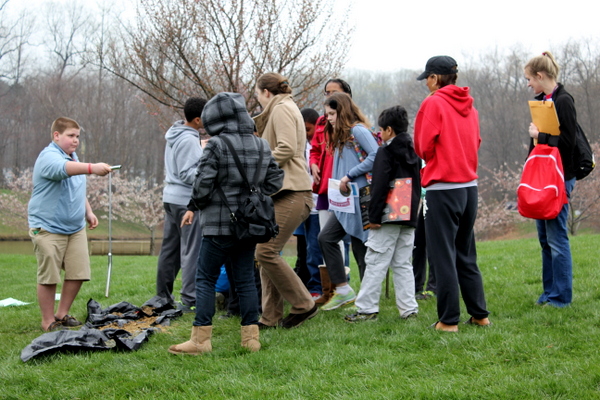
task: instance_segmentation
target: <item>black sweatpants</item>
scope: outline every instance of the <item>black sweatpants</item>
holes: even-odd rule
[[[478,192],[476,186],[446,190],[427,190],[426,194],[427,210],[425,216],[427,252],[430,265],[434,270],[437,283],[437,305],[439,321],[451,325],[458,325],[460,318],[459,289],[469,314],[477,319],[486,318],[489,313],[486,309],[486,304],[481,274],[478,267],[475,241],[473,228],[477,212]]]

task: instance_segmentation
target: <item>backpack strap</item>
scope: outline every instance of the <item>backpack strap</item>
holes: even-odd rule
[[[223,136],[219,136],[221,139],[227,146],[235,162],[239,172],[251,192],[256,191],[256,188],[260,174],[263,158],[263,143],[259,139],[259,156],[258,163],[253,179],[252,186],[248,180],[245,170],[242,165],[238,155],[230,140]],[[217,192],[221,198],[224,203],[230,211],[230,219],[235,222],[236,219],[234,214],[232,211],[228,201],[220,185],[217,184],[216,187]]]

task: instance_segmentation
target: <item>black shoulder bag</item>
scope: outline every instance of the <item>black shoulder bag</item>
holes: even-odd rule
[[[264,195],[257,187],[263,160],[263,143],[259,140],[259,156],[258,163],[252,184],[248,180],[246,173],[234,148],[230,141],[225,136],[220,136],[227,146],[233,157],[237,167],[247,187],[247,190],[241,206],[233,214],[221,186],[216,187],[217,192],[230,212],[231,230],[234,236],[241,240],[251,240],[257,243],[265,243],[278,235],[280,229],[275,220],[274,203],[270,196]]]

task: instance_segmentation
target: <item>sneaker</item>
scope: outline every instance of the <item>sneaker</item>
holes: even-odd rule
[[[315,304],[313,308],[305,313],[297,314],[293,314],[291,313],[280,322],[280,327],[288,329],[300,326],[304,322],[309,319],[313,318],[319,311],[318,305]]]
[[[403,316],[400,318],[405,320],[417,318],[418,314],[417,312],[412,312],[407,315]]]
[[[310,293],[310,294],[313,299],[314,300],[315,300],[321,297],[321,294],[319,293]]]
[[[352,288],[350,288],[350,292],[345,295],[338,294],[337,290],[329,301],[321,307],[322,310],[327,311],[336,309],[347,304],[353,303],[356,299],[356,294]]]
[[[189,313],[194,313],[196,309],[195,305],[191,306],[187,305],[183,303],[179,302],[180,303],[177,303],[176,309],[183,312],[184,314]]]
[[[347,315],[344,317],[344,321],[353,323],[354,322],[369,321],[373,321],[377,320],[378,314],[377,312],[373,313],[358,313]]]
[[[427,300],[435,297],[435,293],[434,293],[431,291],[423,291],[416,294],[415,299],[418,300]]]

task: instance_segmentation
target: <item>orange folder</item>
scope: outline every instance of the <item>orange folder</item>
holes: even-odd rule
[[[550,101],[529,101],[529,105],[533,124],[537,127],[540,132],[552,135],[559,135],[560,133],[559,123],[554,102]]]

